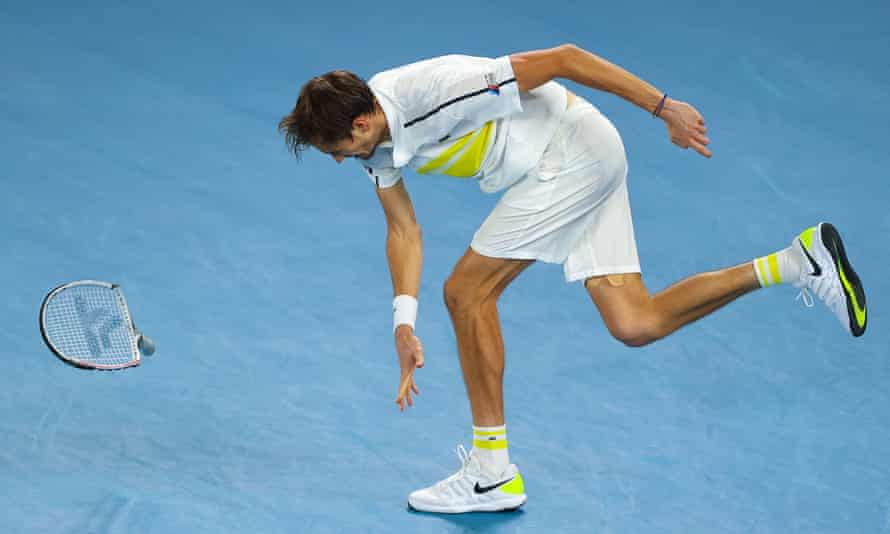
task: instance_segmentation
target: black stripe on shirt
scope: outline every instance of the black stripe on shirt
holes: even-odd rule
[[[486,88],[471,92],[452,99],[438,106],[429,112],[421,116],[411,120],[405,123],[403,127],[407,128],[416,124],[430,117],[445,108],[460,101],[488,92],[490,90],[487,86]],[[517,82],[515,77],[496,84],[499,89],[503,86],[510,83]]]

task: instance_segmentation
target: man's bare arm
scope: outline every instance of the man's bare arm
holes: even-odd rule
[[[635,104],[651,113],[656,109],[663,95],[658,89],[623,68],[572,44],[566,44],[550,49],[530,51],[511,55],[511,61],[520,91],[527,91],[556,78],[564,78],[592,88],[612,93]]]
[[[377,194],[384,211],[387,222],[387,230],[386,250],[393,285],[394,295],[406,294],[416,297],[418,296],[422,263],[422,240],[420,227],[416,222],[413,206],[403,181],[384,189],[377,189]]]
[[[412,203],[402,180],[391,187],[377,190],[377,194],[385,214],[388,228],[386,246],[393,287],[394,295],[405,295],[418,296],[422,263],[422,241],[420,227],[416,221]],[[424,357],[422,345],[410,325],[400,324],[395,332],[395,341],[401,373],[395,401],[403,411],[406,405],[413,406],[412,394],[420,394],[414,382],[414,370],[424,366]]]
[[[591,88],[612,93],[652,113],[656,111],[665,95],[655,87],[619,66],[577,46],[570,44],[565,44],[554,48],[517,53],[510,56],[519,91],[528,91],[557,78],[568,79]],[[672,142],[683,148],[692,148],[709,158],[712,152],[705,147],[709,144],[703,118],[692,106],[683,102],[666,98],[659,116],[666,122]]]

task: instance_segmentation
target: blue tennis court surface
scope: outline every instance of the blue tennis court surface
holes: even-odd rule
[[[0,308],[0,533],[332,533],[336,532],[871,533],[890,533],[890,337],[887,332],[890,176],[890,5],[879,1],[832,4],[806,2],[540,3],[521,2],[363,3],[222,2],[6,2],[0,6],[0,242],[4,303]],[[370,183],[353,162],[339,166],[316,152],[294,163],[275,128],[307,78],[338,67],[363,75],[447,52],[492,56],[573,42],[625,67],[704,113],[715,156],[710,161],[672,146],[661,123],[616,97],[571,85],[610,116],[623,135],[630,164],[629,184],[644,278],[653,291],[691,274],[735,264],[784,248],[801,229],[826,219],[837,225],[869,294],[870,326],[864,338],[851,339],[822,304],[807,310],[790,287],[763,290],[643,350],[626,348],[610,337],[581,286],[564,284],[559,266],[535,265],[506,292],[500,307],[507,350],[506,405],[512,458],[523,471],[530,502],[518,513],[447,517],[407,512],[406,495],[457,470],[454,446],[470,441],[470,417],[441,285],[497,197],[482,195],[474,183],[408,174],[407,181],[424,234],[425,256],[418,330],[428,361],[416,378],[422,392],[414,408],[401,415],[394,404],[399,371],[391,339],[390,282],[384,254],[385,222]],[[137,324],[158,343],[158,353],[139,367],[119,372],[88,372],[65,366],[42,345],[36,320],[44,293],[62,282],[87,278],[121,283]]]

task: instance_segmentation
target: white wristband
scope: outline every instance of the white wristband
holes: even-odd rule
[[[403,294],[395,297],[393,301],[393,331],[395,331],[399,325],[406,324],[414,328],[417,314],[418,302],[416,298],[410,295]]]

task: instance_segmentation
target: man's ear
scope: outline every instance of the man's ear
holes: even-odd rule
[[[370,121],[367,116],[361,115],[353,120],[352,126],[353,130],[358,130],[363,132],[367,132],[370,127]]]

